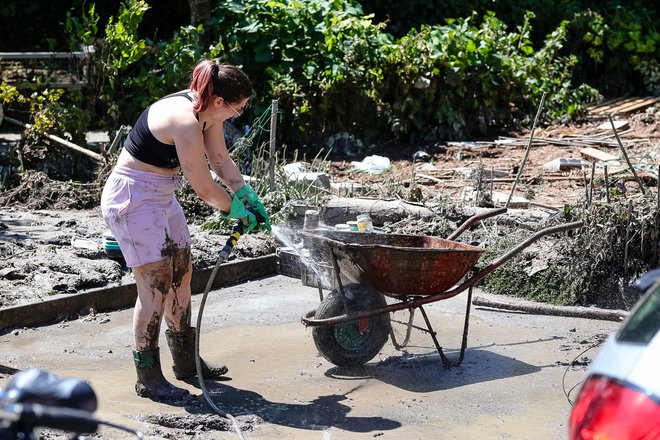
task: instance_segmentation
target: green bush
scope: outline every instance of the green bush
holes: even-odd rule
[[[213,14],[218,18],[211,34],[224,35],[227,58],[242,66],[249,74],[256,88],[257,101],[262,103],[254,109],[257,114],[274,99],[278,99],[283,116],[278,132],[287,143],[295,145],[321,145],[324,138],[343,130],[361,135],[366,132],[375,137],[379,129],[387,129],[379,120],[373,94],[380,77],[378,62],[383,56],[381,47],[390,43],[392,37],[382,32],[382,25],[374,24],[369,16],[365,16],[357,2],[340,0],[289,2],[247,0],[249,1],[220,3]]]
[[[575,85],[585,83],[597,89],[606,96],[619,97],[629,94],[659,94],[660,84],[658,61],[660,57],[660,35],[657,24],[659,19],[656,3],[650,0],[632,0],[624,2],[617,0],[606,0],[595,2],[587,2],[579,0],[523,0],[512,2],[495,2],[491,0],[411,0],[404,2],[389,0],[361,0],[364,10],[375,15],[376,20],[387,21],[387,31],[398,37],[405,35],[412,29],[445,24],[446,20],[461,17],[468,17],[475,13],[483,15],[490,11],[511,28],[522,26],[528,10],[538,16],[530,40],[537,46],[541,45],[548,35],[564,21],[570,22],[570,31],[563,54],[577,57],[580,61],[575,67]]]
[[[597,99],[597,92],[587,86],[574,87],[570,80],[577,59],[560,55],[566,36],[566,23],[562,23],[548,38],[539,50],[535,50],[530,38],[532,14],[527,14],[521,27],[513,32],[490,12],[480,19],[475,15],[465,19],[451,20],[448,25],[423,26],[410,32],[397,40],[383,31],[384,23],[376,24],[356,3],[348,1],[265,2],[246,0],[219,5],[215,12],[217,19],[213,33],[225,36],[229,59],[235,60],[247,70],[256,85],[259,97],[277,98],[284,114],[280,132],[285,141],[296,146],[320,146],[325,138],[340,131],[348,132],[368,143],[381,143],[395,139],[405,142],[428,142],[481,135],[494,128],[516,128],[530,121],[543,93],[548,93],[546,120],[576,119],[584,115],[587,104]]]

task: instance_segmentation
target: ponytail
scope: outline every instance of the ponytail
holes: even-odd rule
[[[189,88],[195,95],[194,111],[199,112],[205,110],[212,101],[214,96],[222,97],[227,103],[234,103],[251,96],[253,92],[253,89],[249,79],[245,73],[237,67],[229,64],[217,64],[210,60],[203,60],[195,67]]]

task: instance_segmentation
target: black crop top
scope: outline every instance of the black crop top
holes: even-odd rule
[[[147,164],[162,168],[178,168],[180,164],[175,145],[163,143],[154,137],[147,124],[149,110],[151,105],[142,112],[135,125],[130,131],[124,143],[124,147],[132,157]],[[193,102],[193,98],[189,96],[188,92],[180,92],[166,96],[162,99],[179,96],[183,96]]]

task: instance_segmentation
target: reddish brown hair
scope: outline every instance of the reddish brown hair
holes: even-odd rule
[[[199,112],[205,110],[215,95],[221,97],[228,103],[236,103],[251,96],[253,92],[253,88],[249,79],[243,71],[237,67],[229,64],[218,64],[210,60],[203,60],[194,69],[189,87],[196,96],[196,101],[194,105],[194,111]]]

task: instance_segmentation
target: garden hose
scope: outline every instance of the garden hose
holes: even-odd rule
[[[220,410],[215,404],[210,397],[204,382],[201,365],[201,359],[199,353],[199,343],[201,331],[201,323],[206,299],[215,279],[218,270],[221,264],[224,263],[229,256],[233,248],[237,243],[244,230],[243,224],[240,220],[233,228],[231,234],[219,255],[218,259],[208,280],[200,305],[197,320],[197,330],[195,336],[195,358],[196,370],[200,387],[207,402],[219,415],[231,421],[232,424],[240,439],[244,439],[237,422],[233,416]]]

